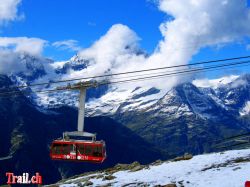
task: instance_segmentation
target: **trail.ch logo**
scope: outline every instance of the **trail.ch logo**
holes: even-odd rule
[[[22,173],[24,174],[17,176],[19,175],[13,175],[15,174],[11,172],[7,172],[6,174],[7,178],[7,183],[8,185],[15,184],[42,184],[42,177],[38,172],[33,176],[30,177],[29,173]]]

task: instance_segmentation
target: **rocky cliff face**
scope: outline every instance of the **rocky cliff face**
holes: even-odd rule
[[[184,83],[173,88],[151,105],[137,110],[122,110],[121,107],[126,107],[122,105],[114,114],[114,118],[134,131],[146,140],[161,148],[165,149],[171,154],[183,154],[186,152],[191,152],[196,154],[213,151],[212,146],[216,141],[236,134],[240,134],[245,132],[249,132],[249,114],[248,105],[250,91],[249,90],[249,75],[245,75],[238,78],[231,83],[214,88],[210,88],[198,87],[191,83]]]

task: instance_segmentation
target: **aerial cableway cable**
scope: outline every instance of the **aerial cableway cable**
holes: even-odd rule
[[[227,68],[231,68],[237,66],[246,66],[250,64],[250,60],[247,61],[243,61],[235,62],[224,64],[216,65],[212,66],[208,66],[197,68],[184,69],[180,71],[172,71],[169,73],[167,73],[163,72],[158,74],[156,73],[153,75],[149,76],[145,76],[145,74],[144,74],[140,75],[135,75],[139,77],[137,78],[129,78],[129,77],[129,75],[127,79],[115,81],[105,81],[98,83],[98,87],[99,86],[114,84],[120,84],[124,83],[140,81],[145,80],[155,79],[165,77],[169,77],[181,75],[191,74],[195,73],[204,72],[215,70],[219,70]],[[68,89],[57,89],[53,88],[55,89],[45,90],[25,90],[23,91],[17,90],[6,92],[0,92],[0,97],[9,97],[13,95],[24,94],[43,93],[49,93],[59,91],[65,91]],[[112,78],[114,80],[118,78]],[[147,75],[149,75],[150,74],[146,74]],[[130,76],[130,77],[134,77],[132,76]]]
[[[156,75],[144,77],[140,77],[135,79],[127,79],[119,81],[112,81],[114,82],[109,81],[105,81],[98,84],[98,86],[105,85],[122,83],[139,81],[142,80],[147,79],[152,79],[164,77],[168,77],[182,75],[198,72],[210,71],[213,70],[218,69],[218,70],[231,67],[232,66],[240,66],[238,65],[244,66],[248,65],[250,62],[250,61],[244,61],[240,62],[234,62],[232,63],[219,65],[215,66],[211,66],[200,68],[186,69],[182,71],[178,71],[169,73],[164,73]],[[34,91],[26,90],[22,92],[29,92],[26,94],[33,93],[47,93],[57,91],[62,91],[64,90],[53,89],[49,90],[42,90]],[[8,96],[11,94],[15,94],[21,92],[18,90],[14,90],[16,91],[4,92],[0,92],[0,97],[3,96]],[[113,79],[115,79],[114,77]]]
[[[240,62],[234,63],[221,65],[215,66],[206,67],[193,69],[188,69],[183,71],[179,71],[171,73],[162,74],[151,76],[139,78],[134,79],[130,79],[113,82],[109,82],[109,84],[123,83],[129,81],[135,81],[147,79],[150,79],[162,77],[168,76],[172,77],[170,76],[180,75],[188,73],[193,73],[202,71],[213,70],[218,68],[229,67],[237,65],[249,64],[250,62],[250,61],[242,61],[244,62]],[[102,83],[98,84],[101,85],[102,85]],[[105,83],[104,84],[105,86]]]
[[[191,75],[195,73],[207,72],[214,71],[223,70],[233,68],[231,67],[214,67],[216,68],[208,69],[196,69],[194,68],[192,69],[197,71],[181,72],[177,73],[179,74],[167,75],[161,76],[166,72],[159,73],[161,74],[157,73],[159,74],[153,74],[156,75],[160,75],[158,76],[153,77],[151,75],[150,78],[145,78],[145,80],[157,79],[167,77],[173,77],[181,75],[189,75],[189,74]],[[233,66],[238,68],[241,67],[245,67],[250,65],[248,64],[245,64],[241,65],[235,65]],[[119,81],[118,83],[114,83],[114,82],[111,84],[119,84]],[[118,78],[114,78],[114,80],[120,79]],[[130,81],[133,82],[137,82],[136,78],[135,81]],[[146,74],[149,75],[151,74]],[[137,77],[139,76],[134,76]]]
[[[68,82],[80,80],[92,79],[110,77],[122,75],[127,75],[131,74],[147,72],[160,70],[177,68],[184,67],[190,67],[199,65],[212,64],[210,63],[222,62],[239,60],[244,59],[250,59],[250,56],[239,56],[241,57],[228,58],[213,60],[196,62],[194,63],[180,65],[170,66],[154,68],[140,70],[134,71],[130,71],[117,73],[100,75],[96,76],[82,77],[72,79],[58,80],[48,82],[38,83],[27,85],[19,86],[15,86],[15,88],[24,88],[38,86],[54,84]]]
[[[144,80],[156,79],[166,77],[171,77],[180,75],[184,75],[193,74],[194,72],[193,70],[197,71],[198,73],[202,72],[206,72],[210,71],[219,70],[230,68],[231,67],[217,68],[218,67],[211,69],[207,70],[193,69],[192,71],[186,72],[182,72],[185,70],[185,71],[188,69],[183,69],[182,71],[167,71],[162,72],[154,73],[149,73],[145,74],[137,75],[130,76],[130,78],[137,77],[139,78],[134,79],[127,79],[119,81],[113,82],[108,81],[97,84],[100,86],[112,84],[120,84],[130,82],[134,82]],[[49,93],[59,91],[66,91],[68,90],[57,89],[39,90],[20,90],[16,89],[15,91],[1,92],[0,93],[0,97],[2,97],[6,96],[7,97],[11,95],[9,94],[21,94],[26,92],[26,94],[33,93]],[[118,78],[111,78],[114,80],[124,79],[124,77],[120,77]],[[237,67],[243,67],[249,65],[247,64],[243,65],[237,65]],[[152,75],[148,77],[144,77],[142,76],[147,76],[150,75]],[[166,72],[170,73],[168,74],[166,74]],[[172,74],[174,75],[171,75]]]

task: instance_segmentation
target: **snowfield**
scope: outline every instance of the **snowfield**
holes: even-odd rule
[[[139,171],[121,170],[109,174],[105,171],[98,172],[73,179],[64,181],[65,182],[56,184],[61,187],[70,187],[79,186],[79,184],[93,186],[101,186],[108,185],[120,187],[121,186],[144,186],[142,185],[151,186],[173,184],[179,187],[183,186],[188,187],[243,187],[246,181],[250,179],[250,149],[246,149],[242,150],[237,150],[194,156],[191,160],[175,161],[169,161],[158,164],[153,164],[143,167]],[[111,177],[107,179],[108,174]]]

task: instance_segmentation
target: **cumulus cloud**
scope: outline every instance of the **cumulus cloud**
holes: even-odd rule
[[[241,39],[245,36],[249,36],[250,30],[250,14],[249,9],[247,6],[247,1],[227,0],[220,1],[214,0],[189,0],[184,2],[180,0],[160,0],[159,7],[162,11],[172,16],[173,16],[174,20],[161,24],[161,31],[163,34],[166,42],[171,42],[171,40],[175,40],[170,44],[180,47],[184,47],[191,43],[197,43],[197,48],[203,47],[209,45],[216,45],[222,43],[231,42],[237,39]],[[178,36],[183,36],[180,38],[168,37],[169,35]],[[162,45],[164,46],[164,42]]]
[[[69,50],[74,51],[78,51],[82,48],[78,45],[78,41],[74,40],[65,40],[61,41],[57,41],[53,43],[52,42],[52,46],[53,46],[61,50]]]
[[[166,13],[171,18],[162,23],[159,28],[163,38],[158,44],[154,52],[150,55],[146,55],[139,52],[139,38],[136,33],[126,26],[121,24],[113,25],[108,32],[92,45],[88,48],[82,50],[78,53],[82,58],[89,59],[91,66],[84,70],[72,72],[71,77],[78,77],[92,75],[99,75],[107,72],[112,73],[159,67],[187,64],[194,55],[198,53],[200,49],[210,46],[226,45],[228,43],[242,40],[250,35],[250,12],[246,1],[242,0],[225,0],[221,1],[215,0],[159,0],[157,4],[160,10]],[[135,86],[148,85],[162,87],[170,87],[181,81],[181,77],[169,77],[162,81],[154,81],[150,82],[134,83]]]
[[[8,50],[0,50],[0,74],[10,74],[20,72],[24,70],[25,70],[25,65],[19,62],[19,57],[17,53],[13,53],[12,51]]]
[[[111,27],[108,32],[97,41],[89,48],[83,50],[79,52],[79,56],[86,59],[90,59],[91,63],[90,69],[86,70],[90,73],[100,74],[104,73],[108,71],[116,71],[119,67],[124,65],[124,63],[128,63],[132,60],[135,64],[138,59],[135,53],[138,49],[138,41],[139,39],[135,32],[126,26],[120,24],[116,24]]]
[[[238,79],[236,80],[231,84],[231,88],[234,88],[243,87],[247,86],[248,82],[246,80],[242,79]]]
[[[75,71],[69,72],[69,74],[62,78],[66,79],[78,77],[99,75],[107,73],[114,73],[128,71],[137,69],[141,69],[145,68],[146,55],[140,48],[138,43],[140,39],[136,34],[136,33],[126,26],[121,24],[116,24],[111,27],[107,33],[94,43],[91,47],[82,50],[78,53],[78,57],[89,60],[88,64],[89,64],[88,68],[80,71]]]
[[[35,56],[41,56],[44,46],[47,42],[47,41],[38,38],[16,37],[0,37],[0,73],[3,74],[7,74],[21,71],[25,70],[25,69],[24,65],[20,63],[20,54],[23,53],[29,54]],[[0,0],[0,26],[9,22],[12,21],[19,19],[23,17],[23,15],[18,13],[18,8],[21,3],[22,0]]]
[[[9,74],[26,70],[24,64],[20,62],[20,55],[23,54],[28,54],[34,56],[40,57],[43,50],[44,45],[47,43],[46,41],[38,38],[16,37],[0,37],[0,73],[3,74]]]
[[[46,41],[39,38],[35,38],[19,37],[0,37],[0,49],[8,49],[13,51],[14,52],[22,53],[26,53],[37,56],[37,55],[41,55],[42,52],[45,44],[47,43]]]
[[[0,5],[0,24],[1,24],[8,23],[6,22],[17,20],[15,19],[19,18],[18,11],[18,5],[20,5],[21,1],[22,0],[1,0]]]

